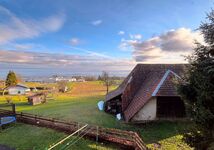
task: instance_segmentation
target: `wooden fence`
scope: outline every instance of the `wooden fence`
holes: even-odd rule
[[[83,132],[85,132],[85,136],[91,139],[98,141],[103,141],[113,143],[119,146],[124,149],[125,149],[146,150],[147,148],[145,144],[137,133],[132,131],[126,131],[117,129],[105,128],[97,126],[89,125],[85,128],[88,128]],[[59,120],[53,118],[49,118],[21,112],[20,113],[16,112],[17,121],[29,124],[45,127],[68,133],[70,133],[74,132],[85,125],[86,124],[75,122],[70,122]],[[0,113],[9,113],[9,111],[5,111],[1,110]]]
[[[0,106],[1,108],[5,108],[6,109],[0,109],[0,117],[9,116],[7,115],[14,116],[15,114],[15,104],[0,104]]]

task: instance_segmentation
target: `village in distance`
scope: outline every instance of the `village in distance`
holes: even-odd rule
[[[42,0],[31,1],[21,0],[1,0],[0,5],[0,150],[214,150],[214,10],[210,8],[214,5],[214,0],[191,0],[187,1],[183,0],[153,0],[149,1],[143,0],[111,0],[107,1],[93,0],[64,0],[60,1]]]

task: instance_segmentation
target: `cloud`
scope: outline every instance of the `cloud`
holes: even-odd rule
[[[142,39],[142,35],[140,34],[130,34],[130,38],[136,40],[141,40]]]
[[[71,38],[73,39],[70,39],[69,43],[73,46],[79,45],[81,43],[80,39],[76,38]]]
[[[63,25],[65,21],[65,15],[61,13],[41,19],[36,20],[34,19],[30,19],[20,18],[18,17],[9,10],[1,6],[0,7],[0,16],[1,18],[5,18],[4,20],[0,22],[0,44],[10,42],[15,40],[18,39],[32,38],[40,36],[43,33],[51,32],[55,32],[59,30]]]
[[[142,38],[142,35],[140,34],[129,34],[130,39],[128,40],[127,40],[123,38],[122,37],[121,42],[118,47],[118,48],[123,51],[132,51],[133,50],[133,46],[135,43],[139,43]]]
[[[97,26],[101,24],[102,24],[103,21],[101,20],[94,20],[96,21],[92,21],[91,24],[95,26]]]
[[[118,35],[124,35],[125,33],[125,31],[120,31],[119,30]]]
[[[67,71],[86,72],[84,73],[90,72],[94,72],[94,73],[103,71],[104,70],[111,72],[115,72],[118,73],[118,71],[125,71],[127,74],[135,64],[135,62],[127,59],[122,59],[120,60],[106,57],[90,51],[87,54],[83,55],[73,55],[57,53],[50,53],[32,52],[26,51],[4,50],[0,50],[0,64],[8,64],[10,70],[11,66],[17,65],[20,67],[24,67],[28,66],[28,68],[36,68],[34,67],[49,68],[60,69],[64,68]]]
[[[194,44],[195,40],[203,43],[203,36],[197,31],[193,31],[187,28],[180,28],[176,30],[171,30],[160,35],[149,39],[145,41],[141,41],[140,38],[137,38],[133,36],[131,38],[130,36],[131,40],[123,40],[122,43],[123,45],[128,47],[132,46],[132,53],[133,57],[137,62],[152,63],[180,63],[185,62],[184,57],[184,56],[189,55],[192,51],[194,47]]]
[[[139,42],[138,40],[132,40],[134,39],[127,40],[123,38],[122,37],[121,42],[118,47],[120,50],[125,51],[133,51],[133,44]]]
[[[33,48],[34,46],[34,44],[16,44],[14,43],[13,45],[16,50],[29,50]]]
[[[88,55],[92,56],[96,56],[110,59],[113,59],[113,57],[100,53],[95,52],[87,49],[77,47],[71,46],[71,48],[76,50],[81,51],[88,54]]]

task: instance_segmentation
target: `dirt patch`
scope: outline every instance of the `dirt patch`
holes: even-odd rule
[[[15,150],[15,148],[11,148],[7,146],[4,145],[0,145],[0,150]]]

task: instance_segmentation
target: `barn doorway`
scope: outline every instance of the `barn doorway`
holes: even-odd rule
[[[115,115],[122,112],[122,104],[121,95],[118,96],[114,98],[115,99],[110,100],[105,103],[105,111],[111,114],[114,114]]]
[[[160,118],[180,118],[185,117],[186,113],[185,112],[185,108],[184,103],[181,99],[180,97],[166,97],[162,96],[164,97],[157,97],[157,117]]]

